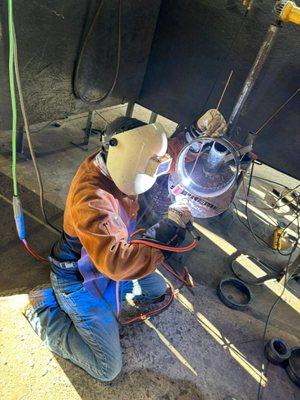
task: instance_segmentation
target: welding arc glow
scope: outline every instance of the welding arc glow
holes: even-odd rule
[[[206,137],[190,142],[181,152],[178,157],[176,165],[176,172],[178,176],[179,183],[183,185],[190,193],[198,197],[216,197],[221,195],[230,189],[236,182],[239,172],[239,158],[236,150],[229,141],[223,138],[215,138]],[[234,165],[234,169],[230,168],[233,164],[223,163],[225,153],[231,154]],[[196,152],[192,149],[194,144],[201,145],[201,149]]]
[[[192,179],[189,177],[184,177],[182,180],[182,184],[186,187],[190,185],[192,183]]]

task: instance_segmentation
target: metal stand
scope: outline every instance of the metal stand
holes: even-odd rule
[[[94,111],[91,111],[88,113],[86,126],[84,130],[84,137],[82,142],[78,143],[71,141],[71,144],[79,148],[84,151],[88,151],[88,147],[90,138],[91,135],[95,135],[100,134],[102,135],[103,131],[101,130],[93,129],[92,127],[93,123]]]
[[[157,113],[153,112],[151,112],[151,115],[149,120],[149,124],[155,123],[157,119],[158,115]]]
[[[17,130],[16,147],[17,153],[18,155],[22,155],[24,151],[24,130],[23,126],[20,126]]]
[[[128,102],[128,103],[125,115],[127,117],[132,117],[134,109],[135,103],[133,100],[132,102]]]

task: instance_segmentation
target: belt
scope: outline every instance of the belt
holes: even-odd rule
[[[50,262],[51,263],[58,267],[59,267],[63,269],[78,269],[78,262],[76,261],[64,262],[60,262],[52,257],[50,255],[48,258]]]

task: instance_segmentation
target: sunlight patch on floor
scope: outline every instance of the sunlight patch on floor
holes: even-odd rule
[[[196,376],[198,375],[196,371],[194,369],[189,363],[181,354],[171,343],[161,332],[151,321],[147,319],[147,320],[144,321],[147,326],[154,331],[163,343],[178,360],[186,367]]]

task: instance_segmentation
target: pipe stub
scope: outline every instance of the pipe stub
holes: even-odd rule
[[[252,293],[248,286],[241,281],[235,278],[228,278],[220,281],[220,282],[217,288],[217,294],[221,301],[227,306],[233,309],[239,310],[243,311],[248,309],[252,301],[253,297]]]
[[[265,355],[268,360],[272,363],[276,365],[280,364],[288,360],[291,355],[291,351],[290,348],[287,343],[283,339],[279,338],[273,338],[266,344],[265,349]]]

